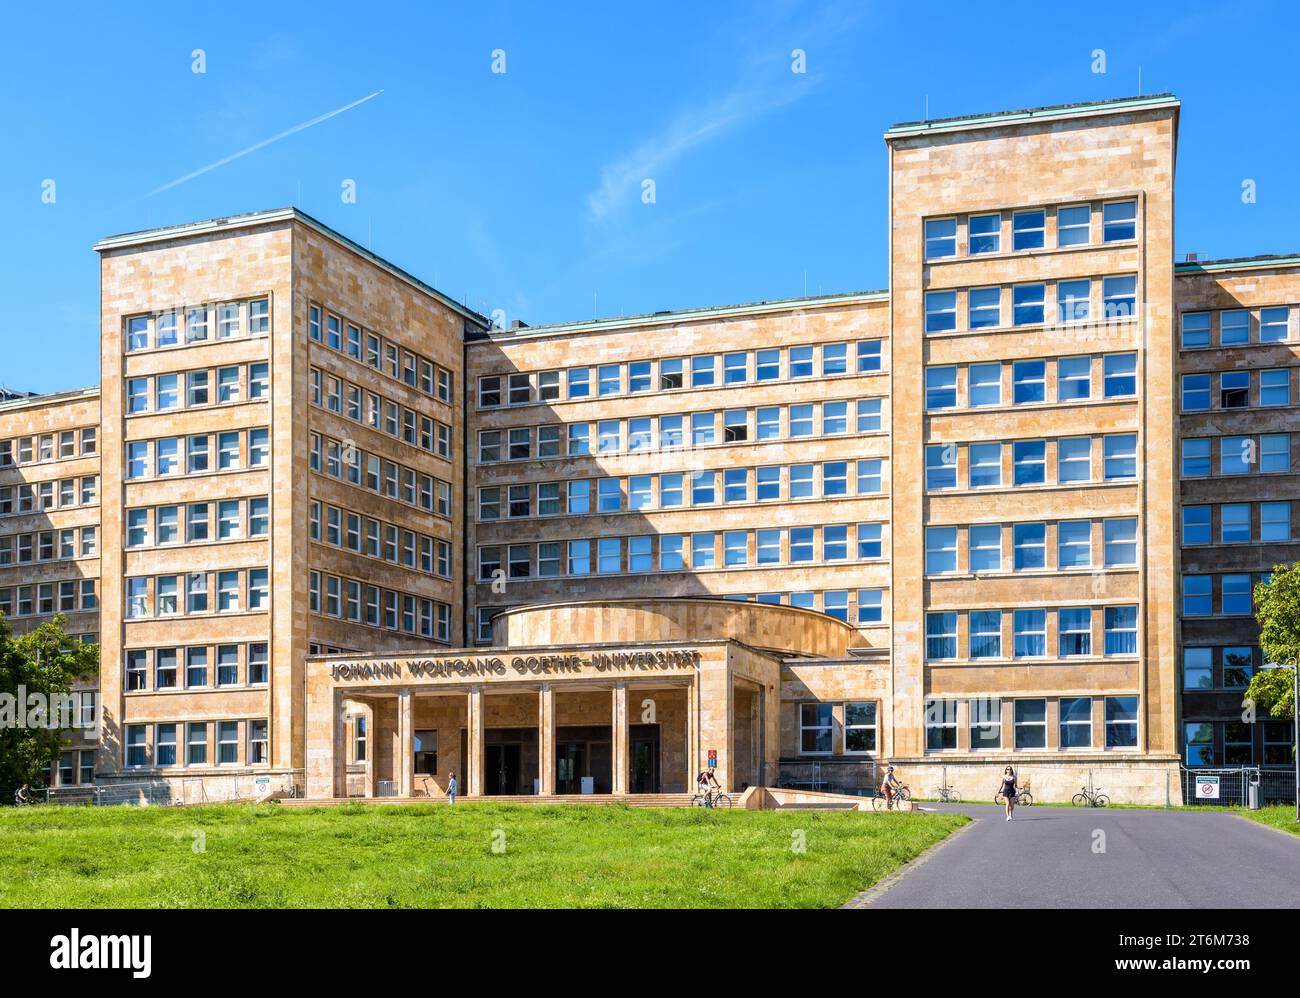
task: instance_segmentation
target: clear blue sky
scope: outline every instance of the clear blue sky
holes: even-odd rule
[[[0,383],[44,392],[98,381],[96,239],[114,233],[294,204],[477,309],[540,323],[675,308],[885,286],[886,158],[881,132],[898,120],[943,116],[1132,95],[1166,90],[1184,100],[1178,174],[1178,251],[1226,257],[1300,249],[1294,54],[1300,17],[1286,5],[1090,3],[1085,16],[1068,5],[805,3],[701,4],[261,3],[22,6],[9,8],[0,42],[0,222]],[[166,184],[382,88],[374,99],[156,194]],[[806,50],[806,74],[791,73],[791,51]],[[1256,180],[1258,202],[1242,204],[1241,183]],[[206,74],[191,72],[192,50],[206,52]],[[656,181],[656,203],[640,201],[645,178]],[[341,184],[356,181],[356,204],[342,203]],[[55,204],[41,203],[44,180],[55,180]],[[1091,72],[1097,48],[1106,50],[1106,74]],[[505,74],[491,72],[496,48],[506,53]]]

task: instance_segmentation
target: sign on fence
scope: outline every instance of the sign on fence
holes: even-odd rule
[[[1220,780],[1218,776],[1211,776],[1198,774],[1196,778],[1196,798],[1201,799],[1218,799],[1220,795]]]

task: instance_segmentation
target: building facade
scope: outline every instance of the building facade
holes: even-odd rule
[[[100,580],[103,728],[95,774],[99,782],[281,779],[318,796],[443,793],[454,770],[469,794],[681,792],[710,764],[729,788],[784,782],[861,790],[889,759],[921,786],[983,795],[1008,759],[1049,799],[1096,778],[1116,800],[1181,800],[1179,766],[1288,764],[1288,732],[1241,720],[1241,692],[1261,663],[1248,590],[1278,562],[1292,560],[1290,452],[1300,259],[1174,264],[1173,193],[1179,102],[1168,95],[897,125],[889,130],[889,290],[504,330],[298,211],[285,210],[113,237],[102,242],[101,389],[84,400],[57,396],[0,403],[0,448],[36,455],[68,425],[96,440],[97,507],[50,510],[48,526],[5,512],[5,487],[30,485],[26,460],[0,461],[0,540],[41,552],[40,530],[97,528],[93,551],[72,561]],[[16,622],[54,580],[43,558],[4,564],[0,545],[0,600],[9,592]]]

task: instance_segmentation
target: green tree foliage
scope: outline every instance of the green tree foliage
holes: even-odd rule
[[[81,644],[67,635],[62,614],[22,636],[14,636],[8,622],[0,615],[0,786],[41,785],[43,767],[55,764],[75,714],[57,709],[71,693],[74,681],[99,674],[99,647]],[[33,713],[33,707],[43,705],[44,713]]]
[[[1300,661],[1300,563],[1288,566],[1276,566],[1268,583],[1261,583],[1254,588],[1255,614],[1261,628],[1260,641],[1266,663],[1293,663]],[[1245,696],[1273,717],[1291,719],[1294,712],[1293,674],[1288,669],[1266,669],[1255,673]]]

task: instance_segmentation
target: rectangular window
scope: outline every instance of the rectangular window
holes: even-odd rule
[[[1106,567],[1122,567],[1135,566],[1137,562],[1137,520],[1133,518],[1105,520],[1104,525],[1104,562]]]
[[[1104,616],[1104,654],[1109,655],[1136,655],[1138,650],[1137,637],[1137,606],[1132,606],[1105,607]]]
[[[1046,699],[1026,699],[1014,701],[1014,748],[1019,749],[1040,749],[1046,747]]]
[[[1085,245],[1091,241],[1090,232],[1091,209],[1089,205],[1073,206],[1057,208],[1057,241],[1058,247]]]
[[[1208,647],[1185,647],[1183,654],[1183,690],[1204,690],[1213,688],[1213,649]]]
[[[1013,364],[1013,404],[1031,404],[1045,401],[1045,361],[1018,361]]]
[[[1014,610],[1013,619],[1014,641],[1014,657],[1019,658],[1031,658],[1044,657],[1046,653],[1046,611],[1041,609]]]
[[[1087,520],[1082,521],[1059,521],[1057,527],[1057,554],[1058,568],[1063,569],[1090,567],[1092,563],[1091,546],[1092,522]]]
[[[1002,566],[1001,543],[1002,526],[998,525],[974,525],[968,528],[969,562],[969,570],[973,573],[1001,571]]]
[[[1044,441],[1017,441],[1013,443],[1013,481],[1016,486],[1039,484],[1045,484],[1046,446]]]
[[[1219,400],[1221,409],[1232,409],[1245,408],[1249,406],[1249,390],[1250,374],[1246,371],[1237,371],[1220,373],[1220,387]]]
[[[1103,279],[1103,314],[1106,319],[1122,319],[1136,316],[1136,276],[1123,276],[1107,277]]]
[[[1287,501],[1261,503],[1261,528],[1260,539],[1265,542],[1276,541],[1288,542],[1292,539],[1290,518],[1291,503]]]
[[[968,217],[968,251],[972,255],[1000,252],[1001,214],[995,214],[977,215]]]
[[[1059,655],[1063,657],[1091,655],[1091,624],[1092,612],[1090,608],[1062,608],[1058,612]]]
[[[926,614],[926,659],[935,660],[956,659],[957,655],[957,614],[953,612],[932,612]]]
[[[1001,745],[1001,701],[997,699],[972,699],[968,701],[969,721],[970,750],[986,750],[999,749]]]
[[[1290,404],[1289,376],[1289,369],[1261,370],[1259,374],[1259,405],[1264,406],[1284,406]]]
[[[968,369],[968,387],[969,405],[973,407],[992,406],[1001,404],[1001,375],[1002,365],[997,363],[971,365]]]
[[[1091,280],[1079,280],[1058,282],[1057,287],[1058,321],[1065,323],[1085,320],[1090,318]]]
[[[1138,718],[1137,713],[1138,701],[1136,696],[1105,697],[1106,748],[1135,748],[1138,744]]]
[[[1182,348],[1187,349],[1203,348],[1210,346],[1210,312],[1189,312],[1181,314],[1181,332],[1180,339]]]
[[[856,353],[857,359],[857,373],[861,374],[878,372],[882,370],[882,340],[865,340],[857,343]],[[777,355],[778,351],[759,351],[760,369],[759,381],[766,380],[762,375],[763,370],[762,359],[765,354]]]
[[[956,291],[932,291],[925,294],[925,332],[932,333],[956,330]]]
[[[800,750],[802,754],[811,754],[828,755],[832,752],[834,723],[833,714],[833,705],[828,703],[805,703],[800,705]]]
[[[1013,324],[1018,326],[1042,324],[1045,320],[1045,286],[1042,284],[1016,285],[1012,290],[1013,312]]]
[[[936,490],[957,487],[957,447],[953,444],[926,445],[926,490]]]
[[[1058,729],[1059,733],[1059,744],[1062,749],[1090,748],[1092,744],[1092,700],[1088,696],[1087,697],[1061,698],[1058,703],[1059,717]]]
[[[1221,591],[1222,611],[1223,615],[1238,615],[1243,616],[1251,614],[1252,610],[1251,585],[1251,576],[1247,574],[1228,574],[1221,577]]]
[[[1207,575],[1184,575],[1182,579],[1183,601],[1183,607],[1182,611],[1184,616],[1209,616],[1212,612],[1212,578]]]
[[[957,223],[955,218],[929,220],[925,221],[925,259],[930,260],[951,257],[956,255],[956,237]]]
[[[929,527],[925,529],[926,551],[926,574],[932,574],[957,572],[957,527]]]
[[[1045,244],[1045,211],[1040,210],[1013,212],[1012,226],[1013,236],[1013,250],[1017,251],[1043,248]]]
[[[1108,398],[1132,396],[1136,394],[1136,354],[1115,354],[1106,356],[1103,361],[1104,396]]]
[[[1046,528],[1044,523],[1020,523],[1013,526],[1013,564],[1016,571],[1042,569],[1046,567]]]
[[[1283,342],[1289,340],[1289,325],[1290,309],[1286,307],[1276,307],[1260,309],[1259,330],[1259,339],[1261,343],[1274,342]]]
[[[1134,239],[1136,234],[1136,200],[1106,203],[1102,208],[1103,229],[1103,241],[1107,243]]]
[[[1226,310],[1219,313],[1220,332],[1219,336],[1220,344],[1226,346],[1244,345],[1250,342],[1250,311],[1242,309]],[[1209,313],[1196,313],[1205,317],[1203,321],[1204,329],[1203,342],[1197,342],[1195,346],[1206,346],[1209,342]],[[1202,321],[1198,319],[1198,328]],[[1184,346],[1193,345],[1184,342]]]
[[[968,615],[969,631],[969,657],[973,659],[980,658],[996,658],[1001,656],[1001,638],[1002,612],[995,611],[973,611]]]
[[[1105,436],[1103,449],[1104,477],[1107,481],[1137,478],[1137,441],[1136,434]]]
[[[994,328],[1001,325],[1001,287],[971,288],[967,293],[968,315],[968,329]]]
[[[958,700],[927,700],[925,705],[926,751],[938,751],[957,749],[957,726]]]
[[[1057,360],[1057,393],[1059,402],[1066,402],[1091,398],[1091,375],[1092,357],[1073,357]]]
[[[877,703],[873,702],[849,702],[844,705],[845,718],[844,725],[845,753],[868,753],[876,751],[877,741],[876,735],[877,727]]]
[[[957,367],[932,367],[925,370],[925,409],[930,410],[952,408],[957,405]]]

